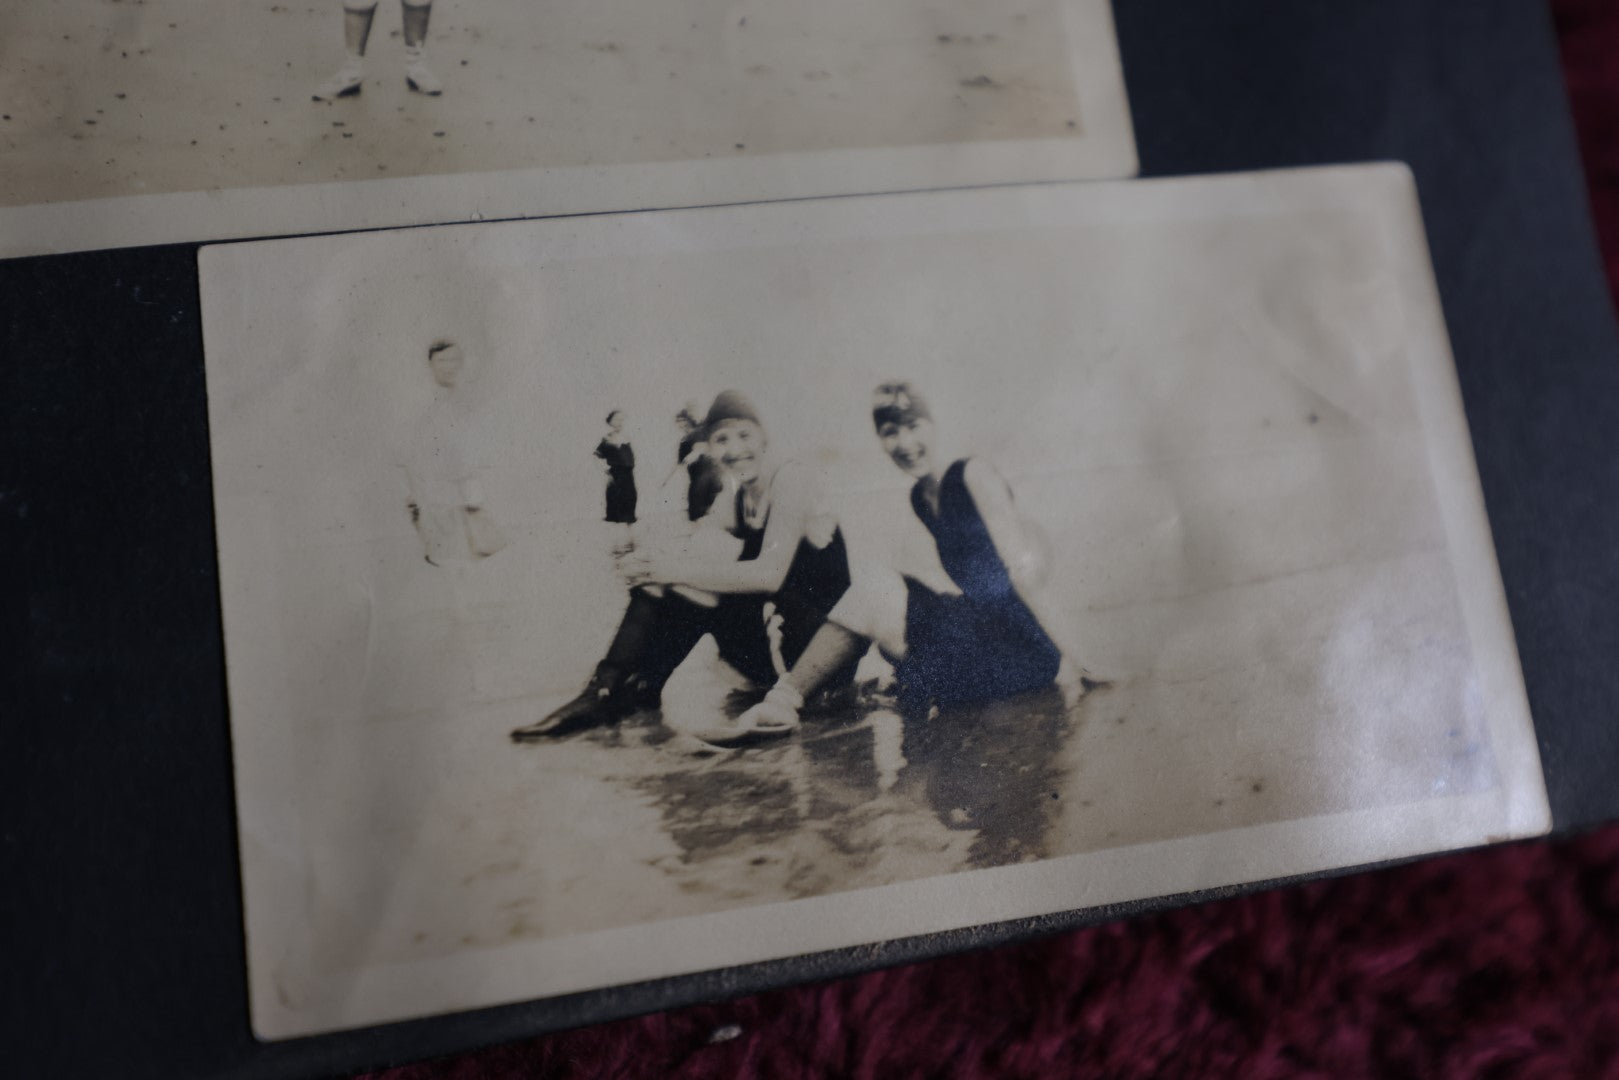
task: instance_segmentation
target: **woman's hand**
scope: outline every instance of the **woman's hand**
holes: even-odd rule
[[[1061,693],[1066,707],[1073,708],[1085,694],[1081,669],[1065,654],[1062,659],[1056,675],[1056,684]]]
[[[1056,675],[1055,682],[1063,696],[1065,704],[1068,708],[1072,708],[1084,697],[1093,690],[1104,688],[1112,684],[1107,681],[1099,679],[1083,667],[1073,662],[1071,658],[1065,654],[1062,658]]]
[[[615,558],[615,569],[629,588],[650,584],[651,558],[643,552],[633,548]]]
[[[829,512],[822,511],[811,514],[806,518],[804,528],[804,537],[815,549],[824,550],[832,543],[839,525],[837,518]]]
[[[676,565],[670,560],[636,548],[618,557],[616,561],[617,571],[629,587],[665,584],[679,584],[676,575]]]

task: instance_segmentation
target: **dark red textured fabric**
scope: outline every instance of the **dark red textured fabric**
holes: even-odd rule
[[[1619,4],[1612,0],[1555,0],[1552,6],[1555,13],[1563,57],[1563,64],[1575,118],[1598,234],[1612,288],[1619,299]]]
[[[370,1075],[370,1080],[513,1080],[521,1078],[682,1078],[1167,1076],[1316,1077],[1619,1077],[1619,827],[1579,839],[1511,846],[1227,901],[841,981],[621,1022]],[[1558,0],[1554,7],[1609,279],[1619,298],[1619,0]]]

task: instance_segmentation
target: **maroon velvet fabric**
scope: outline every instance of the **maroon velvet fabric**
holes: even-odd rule
[[[696,1078],[1166,1076],[1315,1077],[1619,1077],[1619,831],[1617,827],[1573,840],[1515,845],[1344,879],[1220,902],[1047,939],[808,987],[606,1025],[376,1074],[372,1080],[513,1080],[519,1078]],[[1609,278],[1619,297],[1619,0],[1559,0],[1554,5]]]

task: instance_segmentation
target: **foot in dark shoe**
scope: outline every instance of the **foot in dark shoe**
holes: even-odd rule
[[[515,743],[561,737],[581,731],[612,724],[621,719],[625,711],[616,687],[598,676],[593,678],[578,696],[533,724],[513,730],[510,736]]]
[[[665,680],[642,674],[629,677],[615,696],[620,705],[622,714],[626,716],[641,710],[655,710],[661,707],[661,687]]]

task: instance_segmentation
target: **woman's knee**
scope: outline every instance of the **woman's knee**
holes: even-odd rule
[[[860,635],[876,641],[885,651],[903,653],[904,627],[907,591],[903,578],[891,569],[881,566],[861,568],[853,573],[850,587],[830,613],[831,620]]]

